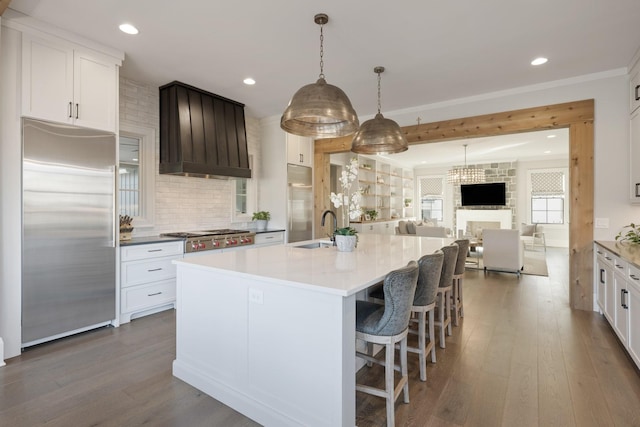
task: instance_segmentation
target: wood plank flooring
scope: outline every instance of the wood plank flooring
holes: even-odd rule
[[[640,426],[640,377],[604,318],[596,313],[570,310],[568,300],[568,255],[566,250],[550,249],[548,253],[549,277],[523,276],[519,279],[513,274],[467,270],[464,284],[465,316],[447,339],[445,350],[437,347],[437,363],[427,362],[427,382],[420,382],[416,355],[409,354],[410,404],[396,403],[396,425],[404,426]],[[175,316],[172,310],[136,320],[119,328],[106,328],[39,346],[7,361],[7,366],[0,369],[0,426],[24,427],[39,426],[257,426],[254,422],[172,376],[171,366],[175,353]],[[357,392],[357,424],[361,427],[386,425],[384,400]],[[358,382],[382,384],[382,369],[375,366],[359,371]]]

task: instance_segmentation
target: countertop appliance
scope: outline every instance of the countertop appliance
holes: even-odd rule
[[[288,188],[287,200],[288,206],[288,242],[295,242],[313,239],[312,231],[313,203],[312,170],[310,167],[288,164],[287,174]]]
[[[112,323],[116,317],[116,223],[115,202],[117,151],[117,143],[115,134],[70,126],[23,119],[22,208],[22,346],[26,347]]]
[[[181,232],[163,233],[161,236],[185,238],[184,252],[186,254],[193,254],[207,251],[223,249],[231,250],[229,249],[249,246],[255,244],[255,232],[247,230],[225,229],[211,230],[187,232]]]

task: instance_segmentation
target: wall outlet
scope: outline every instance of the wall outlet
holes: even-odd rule
[[[249,288],[249,302],[251,303],[263,305],[263,291],[261,290]]]
[[[605,229],[609,228],[609,218],[596,218],[595,221],[595,228],[598,228]]]

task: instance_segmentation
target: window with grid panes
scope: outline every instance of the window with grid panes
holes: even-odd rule
[[[539,224],[564,224],[565,175],[563,172],[549,171],[543,172],[531,172],[531,222]]]
[[[418,183],[419,187],[420,201],[421,219],[426,220],[443,221],[444,216],[443,177],[439,176],[433,176],[431,177],[420,177]]]

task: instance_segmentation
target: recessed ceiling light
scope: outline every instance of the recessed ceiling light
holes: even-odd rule
[[[548,60],[547,58],[543,57],[539,57],[531,61],[531,65],[535,65],[534,66],[545,64]]]
[[[123,33],[134,35],[139,33],[138,29],[134,26],[131,24],[124,23],[126,24],[120,24],[119,28]]]
[[[552,152],[549,150],[545,151],[544,150],[544,154],[549,154]]]
[[[550,134],[552,135],[547,135],[547,138],[552,139],[550,138],[554,138],[557,136],[554,134]]]
[[[246,78],[243,80],[244,84],[249,85],[253,85],[257,82],[254,79],[249,77],[250,78]]]
[[[137,161],[140,159],[136,158],[132,158],[132,161]]]

